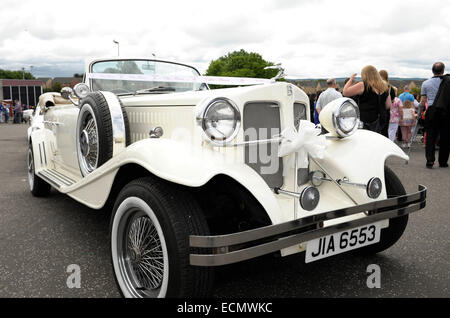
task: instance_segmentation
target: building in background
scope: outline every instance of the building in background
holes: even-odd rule
[[[13,101],[17,99],[23,104],[31,106],[36,106],[38,102],[39,98],[43,91],[42,85],[42,81],[38,80],[27,80],[5,79],[0,79],[0,100]]]
[[[61,84],[61,87],[72,87],[72,88],[77,84],[81,82],[82,82],[83,78],[81,77],[56,77],[54,78],[46,77],[36,79],[42,82],[42,86],[44,89],[52,89],[56,83]]]
[[[38,80],[42,82],[42,85],[43,89],[48,89],[52,88],[52,84],[53,78],[49,77],[44,77],[46,78],[39,78],[36,80]]]
[[[82,81],[82,78],[74,77],[56,77],[52,79],[54,83],[56,82],[60,83],[62,87],[69,87],[73,88],[74,86]]]

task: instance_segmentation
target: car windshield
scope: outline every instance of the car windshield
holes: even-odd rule
[[[189,79],[200,76],[197,70],[189,66],[173,63],[150,60],[113,60],[93,63],[91,70],[91,86],[93,90],[98,90],[111,91],[118,95],[125,94],[144,94],[142,93],[155,94],[190,91],[203,90],[207,89],[206,84],[197,82],[190,81]],[[182,81],[186,78],[186,82]]]

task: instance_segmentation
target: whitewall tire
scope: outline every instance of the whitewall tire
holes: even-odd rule
[[[156,297],[160,298],[166,296],[168,283],[169,267],[167,248],[162,228],[154,212],[146,202],[137,197],[127,197],[118,207],[113,220],[111,235],[111,250],[114,269],[118,284],[125,298]]]
[[[112,212],[110,229],[111,245],[111,258],[117,284],[119,289],[123,296],[136,298],[147,297],[151,298],[162,297],[204,297],[209,296],[213,281],[213,269],[205,267],[195,267],[190,265],[189,258],[190,252],[197,252],[189,247],[189,235],[209,235],[209,229],[202,212],[194,197],[185,189],[153,177],[145,177],[133,181],[126,185],[119,194]]]

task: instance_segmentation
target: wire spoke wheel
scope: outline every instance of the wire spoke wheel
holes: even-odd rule
[[[98,136],[98,129],[97,124],[95,119],[90,112],[85,112],[82,116],[81,121],[81,125],[78,131],[79,136],[79,152],[78,152],[80,164],[84,170],[89,173],[93,171],[97,168],[98,164],[99,157]]]
[[[115,256],[117,259],[117,263],[116,273],[119,273],[119,278],[126,290],[128,295],[132,297],[157,297],[164,296],[166,292],[168,279],[168,259],[167,250],[161,228],[156,218],[148,206],[141,207],[142,201],[137,198],[129,198],[123,209],[120,209],[120,218],[117,224],[117,235],[115,239]]]
[[[120,192],[116,200],[111,217],[111,259],[114,270],[116,282],[121,293],[125,297],[130,298],[149,297],[153,298],[194,297],[205,297],[210,295],[213,283],[213,270],[208,267],[195,267],[190,264],[190,253],[197,253],[197,249],[189,247],[189,235],[210,235],[208,225],[201,209],[194,197],[184,189],[149,176],[130,181]]]
[[[103,165],[115,155],[125,149],[130,143],[130,134],[128,118],[125,108],[118,97],[110,92],[100,92],[96,91],[89,94],[80,101],[76,132],[77,154],[78,162],[81,174],[84,177],[91,173]]]
[[[141,288],[153,290],[159,288],[162,282],[164,267],[163,253],[162,250],[161,243],[154,225],[148,217],[143,216],[138,218],[133,221],[129,228],[127,238],[127,245],[125,254],[127,259],[130,260],[132,269],[138,278],[138,283]]]

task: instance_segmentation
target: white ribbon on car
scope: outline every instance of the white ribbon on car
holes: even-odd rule
[[[107,73],[87,73],[86,75],[87,79],[116,80],[141,81],[171,82],[192,83],[203,83],[217,85],[249,85],[268,84],[272,83],[270,79],[254,78],[232,77],[204,76],[175,75],[159,75],[129,74]]]
[[[297,154],[297,162],[298,168],[308,168],[308,155],[314,158],[323,159],[328,143],[324,135],[320,135],[321,129],[316,127],[312,122],[305,120],[301,120],[299,126],[298,133],[293,127],[287,128],[281,132],[280,136],[282,141],[279,147],[278,156],[281,157],[290,156],[288,163],[284,168],[283,174],[284,176],[288,175],[290,169],[295,166],[295,154]]]

